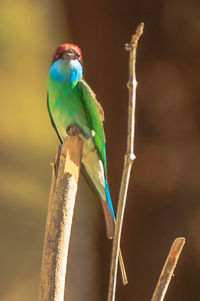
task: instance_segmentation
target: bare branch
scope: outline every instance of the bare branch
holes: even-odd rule
[[[56,159],[53,165],[53,171],[51,188],[49,200],[49,205],[47,219],[44,242],[40,286],[40,301],[59,301],[64,300],[64,291],[66,270],[71,229],[73,215],[79,175],[81,154],[82,154],[82,141],[76,136],[69,136],[63,143],[61,148],[58,152]]]
[[[153,295],[151,301],[163,301],[170,282],[172,276],[178,260],[182,250],[185,243],[185,238],[181,237],[176,239],[175,239],[173,243],[163,268],[159,279]]]
[[[135,112],[136,94],[136,90],[137,84],[135,72],[136,56],[136,52],[139,39],[143,32],[144,23],[141,23],[138,27],[135,34],[132,37],[131,42],[125,45],[125,49],[130,52],[129,67],[129,80],[127,85],[129,90],[129,96],[128,119],[128,123],[127,146],[127,151],[124,157],[124,164],[122,177],[120,189],[118,206],[117,213],[116,221],[115,232],[113,243],[111,264],[110,273],[109,286],[108,297],[108,301],[115,301],[116,284],[119,250],[120,252],[120,243],[122,227],[124,213],[126,201],[129,182],[132,165],[135,158],[134,151],[134,138]]]

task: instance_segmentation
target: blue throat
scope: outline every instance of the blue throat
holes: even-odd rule
[[[55,80],[61,83],[65,82],[74,83],[81,79],[83,76],[83,69],[81,63],[76,59],[71,60],[67,61],[68,60],[59,59],[53,63],[50,69],[50,76]]]

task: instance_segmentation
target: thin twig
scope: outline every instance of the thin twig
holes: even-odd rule
[[[60,301],[64,300],[64,289],[68,252],[72,221],[73,215],[78,182],[80,166],[80,162],[82,151],[82,140],[76,136],[69,136],[63,143],[61,148],[58,152],[57,157],[53,166],[53,171],[51,188],[49,200],[49,205],[47,219],[44,242],[40,286],[40,301]]]
[[[115,301],[116,284],[118,263],[118,258],[119,254],[122,226],[127,194],[131,170],[133,162],[135,158],[134,151],[134,142],[135,114],[136,92],[137,83],[136,78],[135,72],[136,56],[136,52],[139,39],[143,32],[144,23],[141,23],[138,27],[135,34],[132,37],[131,42],[125,45],[125,49],[130,52],[129,67],[129,80],[127,85],[129,90],[128,122],[127,147],[127,151],[124,157],[124,164],[120,190],[116,221],[115,232],[113,243],[109,282],[108,301]]]
[[[178,260],[182,250],[185,243],[185,238],[181,237],[180,238],[176,238],[173,243],[163,268],[159,279],[153,295],[151,301],[163,301],[170,282],[172,276]]]

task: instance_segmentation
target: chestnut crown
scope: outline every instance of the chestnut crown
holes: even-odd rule
[[[81,51],[79,47],[75,45],[66,43],[66,44],[59,45],[55,51],[53,55],[53,59],[52,63],[58,60],[59,59],[78,59],[82,64],[82,56]]]

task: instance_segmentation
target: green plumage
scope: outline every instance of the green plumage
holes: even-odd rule
[[[86,136],[91,137],[93,136],[93,140],[96,148],[98,151],[99,155],[105,166],[105,170],[107,170],[106,165],[105,140],[103,125],[103,109],[97,101],[95,95],[87,84],[84,80],[80,80],[75,87],[67,83],[59,83],[54,80],[49,76],[47,85],[48,91],[48,108],[61,140],[62,141],[67,137],[66,130],[69,124],[77,125]]]
[[[90,129],[93,129],[94,133],[94,143],[98,151],[100,158],[102,161],[104,165],[105,171],[107,177],[107,166],[106,157],[105,142],[104,127],[103,129],[104,114],[103,110],[99,102],[97,102],[95,95],[88,85],[86,83],[84,80],[80,80],[78,84],[78,88],[81,93],[81,100],[86,113],[86,115]]]
[[[91,89],[83,79],[82,57],[80,49],[76,45],[68,44],[64,44],[57,47],[53,56],[53,60],[48,77],[47,85],[48,93],[48,108],[52,123],[61,141],[64,141],[68,134],[67,129],[73,125],[79,128],[82,133],[80,137],[83,141],[82,160],[82,164],[85,168],[86,173],[89,177],[101,200],[102,205],[105,217],[108,238],[113,238],[115,225],[115,214],[113,208],[107,181],[107,168],[106,159],[105,140],[103,124],[104,116],[102,108],[96,99],[95,95]],[[127,280],[122,257],[120,251],[119,260],[124,284],[126,284]]]
[[[67,82],[60,82],[54,79],[50,73],[48,77],[47,85],[48,91],[48,108],[52,121],[62,142],[67,136],[66,128],[70,125],[76,125],[84,134],[88,138],[84,138],[84,148],[82,161],[86,169],[89,176],[94,184],[102,199],[106,199],[104,180],[103,176],[107,177],[106,154],[105,149],[105,138],[103,126],[103,110],[97,101],[95,95],[84,80],[77,81],[76,84]],[[101,181],[98,180],[101,166],[99,166],[99,159],[102,161],[105,174],[101,176]]]
[[[74,125],[80,129],[82,133],[80,137],[83,141],[82,162],[85,171],[102,202],[107,228],[107,233],[108,237],[113,237],[114,231],[114,220],[115,216],[109,191],[107,180],[107,168],[106,159],[105,138],[103,125],[104,115],[101,105],[97,102],[95,94],[93,92],[86,82],[82,78],[82,65],[80,61],[73,57],[72,59],[71,49],[67,48],[62,54],[62,58],[57,60],[53,61],[48,77],[47,83],[48,95],[48,108],[52,123],[61,141],[64,141],[68,134],[67,130],[69,127]]]

